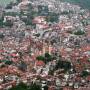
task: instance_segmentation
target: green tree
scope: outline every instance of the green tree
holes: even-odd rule
[[[19,16],[20,13],[18,12],[5,12],[4,14],[7,16],[15,16],[13,17]]]
[[[44,61],[46,59],[42,56],[37,56],[36,58],[37,60],[41,60]]]
[[[15,87],[13,87],[10,89],[8,90],[41,90],[40,86],[35,84],[31,84],[30,86],[25,85],[27,84],[21,83]]]
[[[8,60],[4,63],[7,65],[11,65],[13,62]]]
[[[48,53],[45,53],[45,61],[46,63],[52,60],[52,56]]]
[[[48,86],[44,86],[44,90],[48,90]]]
[[[59,18],[59,15],[54,13],[49,13],[49,14],[46,18],[47,23],[48,22],[53,22],[51,23],[55,22],[58,22]]]
[[[56,65],[55,69],[57,70],[58,69],[64,69],[64,71],[69,71],[67,70],[71,69],[71,63],[67,61],[62,61],[60,59]]]
[[[17,3],[19,3],[23,0],[16,0]]]
[[[3,15],[0,19],[0,27],[3,27],[3,23],[4,17]]]
[[[2,40],[5,36],[4,37],[3,33],[0,33],[0,37]]]
[[[88,77],[86,76],[90,75],[90,73],[87,71],[82,71],[81,76],[84,77]]]
[[[13,3],[14,2],[11,2],[8,4],[7,5],[5,8],[6,9],[12,9]]]
[[[46,63],[50,62],[53,58],[49,53],[45,53],[45,55],[44,56],[40,56],[36,57],[37,60],[41,60],[45,62],[43,63]]]
[[[71,12],[65,11],[64,11],[60,13],[62,14],[60,15],[66,15],[70,13]]]
[[[31,84],[30,87],[30,89],[28,90],[41,90],[40,86],[35,84]]]
[[[40,33],[38,33],[33,36],[39,37],[40,35]]]
[[[57,16],[47,16],[46,21],[49,22],[57,22],[58,20]]]
[[[81,30],[79,30],[73,33],[76,35],[81,35],[85,34],[85,32]]]
[[[29,90],[27,87],[27,85],[23,83],[20,83],[20,84],[15,87],[14,87],[8,90]]]
[[[13,25],[13,22],[12,24],[11,20],[9,20],[5,22],[4,25],[10,27],[14,26]]]

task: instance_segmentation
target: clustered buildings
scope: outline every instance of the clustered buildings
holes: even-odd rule
[[[17,85],[21,82],[28,84],[32,83],[30,82],[36,83],[41,85],[43,90],[43,85],[48,85],[48,90],[90,90],[90,14],[89,10],[85,10],[78,6],[79,5],[74,5],[53,0],[37,0],[31,1],[25,0],[21,0],[21,2],[17,4],[18,3],[13,4],[11,9],[2,9],[2,7],[0,7],[0,18],[4,17],[3,18],[3,27],[1,23],[0,34],[0,90],[6,90],[12,87]],[[70,62],[72,66],[68,72],[63,72],[63,69],[53,70],[53,75],[48,72],[51,72],[49,71],[54,69],[59,59]],[[37,60],[36,56],[37,57],[40,56],[44,56],[45,53],[49,53],[51,55],[56,57],[56,58],[45,64],[42,60]],[[82,77],[81,74],[83,72],[85,73],[86,77]],[[28,22],[30,24],[25,24]],[[31,16],[33,13],[33,17]],[[0,21],[2,21],[1,18]]]

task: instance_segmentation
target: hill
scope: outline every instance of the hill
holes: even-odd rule
[[[63,1],[76,4],[80,5],[82,8],[89,9],[90,11],[90,0],[60,0]]]

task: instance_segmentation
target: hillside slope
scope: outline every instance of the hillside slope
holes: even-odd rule
[[[60,0],[63,1],[68,2],[80,5],[82,8],[86,8],[90,10],[90,0]]]

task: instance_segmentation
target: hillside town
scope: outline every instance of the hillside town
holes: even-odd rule
[[[90,90],[90,10],[84,9],[77,5],[75,5],[65,2],[63,2],[59,0],[17,0],[13,2],[10,2],[6,7],[0,6],[0,90],[17,90],[15,89],[10,89],[22,83],[26,84],[28,86],[32,85],[30,84],[35,84],[40,86],[40,90]],[[26,90],[30,90],[32,89],[28,89]],[[35,89],[33,90],[37,90],[39,89]],[[24,90],[26,89],[21,89]]]

